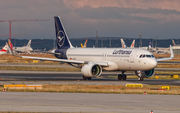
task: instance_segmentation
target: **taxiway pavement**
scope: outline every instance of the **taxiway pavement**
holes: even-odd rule
[[[160,80],[144,79],[144,81],[139,81],[136,79],[128,79],[128,75],[132,75],[132,73],[128,73],[127,76],[127,80],[125,81],[122,80],[122,81],[117,80],[117,78],[107,78],[108,76],[117,77],[117,72],[112,73],[110,72],[104,73],[102,74],[103,78],[92,78],[92,80],[83,80],[82,78],[82,74],[79,72],[51,72],[33,71],[11,71],[7,70],[3,71],[1,69],[0,74],[1,72],[0,76],[1,80],[0,79],[0,84],[40,84],[83,84],[102,85],[124,85],[128,83],[140,83],[146,85],[176,85],[180,86],[180,80]]]
[[[0,111],[5,111],[26,112],[94,112],[98,113],[103,112],[107,112],[134,113],[149,113],[152,109],[154,113],[179,113],[180,109],[179,105],[180,99],[178,95],[151,95],[145,94],[147,95],[139,94],[106,94],[84,93],[56,93],[30,92],[0,92]]]

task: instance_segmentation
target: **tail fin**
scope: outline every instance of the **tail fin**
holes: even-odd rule
[[[8,48],[6,47],[9,45],[6,44],[0,51],[3,52],[7,52]]]
[[[31,39],[30,39],[27,45],[27,46],[31,47]]]
[[[151,49],[152,45],[151,41],[149,39],[149,44],[148,49]]]
[[[84,44],[84,48],[88,47],[87,46],[87,43],[88,39],[87,38]]]
[[[121,42],[122,48],[127,48],[127,47],[123,39],[121,37]]]
[[[172,40],[173,46],[175,46],[176,45],[173,39]]]
[[[62,49],[73,48],[72,44],[70,43],[72,42],[70,42],[65,30],[61,20],[59,16],[55,16],[54,18],[55,24],[56,35],[57,47],[58,49]]]
[[[81,47],[84,48],[83,44],[81,42]]]
[[[11,50],[13,50],[13,46],[10,39],[8,39],[8,44]]]
[[[130,48],[134,48],[135,43],[135,39],[134,39],[130,47]]]

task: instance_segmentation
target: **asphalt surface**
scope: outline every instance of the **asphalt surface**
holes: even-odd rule
[[[150,113],[151,109],[155,113],[179,113],[180,109],[179,105],[180,99],[178,95],[151,95],[145,94],[147,95],[139,94],[106,94],[84,93],[57,93],[29,92],[0,92],[0,112],[4,111],[27,112],[93,112],[98,113],[103,112],[110,113],[114,112],[123,113]]]
[[[50,68],[54,67],[58,67],[61,68],[59,67],[68,68],[75,68],[71,66],[66,64],[59,65],[59,64],[52,65],[42,64],[18,64],[4,63],[0,63],[0,67],[4,66],[13,67],[52,67]],[[166,70],[171,71],[180,71],[180,68],[155,68],[155,71],[168,71]],[[163,62],[166,63],[179,64],[178,62],[172,63],[174,62]]]
[[[10,111],[21,112],[94,112],[98,113],[103,112],[109,113],[113,112],[128,113],[149,113],[152,109],[154,113],[179,113],[180,110],[179,105],[180,99],[178,95],[153,95],[145,94],[147,95],[139,94],[106,94],[84,93],[68,93],[34,92],[4,92],[0,91],[0,112],[6,112]],[[102,74],[103,78],[92,78],[92,80],[83,80],[81,72],[53,72],[31,71],[18,71],[0,70],[0,84],[37,84],[79,84],[102,85],[116,85],[130,83],[139,83],[151,85],[180,85],[180,80],[152,80],[146,79],[143,81],[139,81],[136,79],[128,79],[128,75],[132,75],[132,73],[127,73],[127,81],[118,81],[117,78],[106,78],[109,76],[117,76],[118,72],[107,72]]]
[[[128,79],[128,75],[133,75],[135,74],[129,73],[127,73],[127,80],[125,81],[120,81],[116,79],[118,78],[108,78],[108,76],[117,77],[118,73],[116,72],[110,72],[104,73],[102,74],[102,78],[92,78],[92,80],[83,80],[82,78],[82,74],[79,72],[52,72],[26,71],[11,71],[7,70],[3,71],[1,69],[0,74],[1,72],[0,76],[1,80],[0,79],[0,84],[15,84],[13,83],[20,84],[24,83],[27,84],[84,84],[103,85],[115,85],[131,83],[140,83],[146,85],[176,85],[180,86],[180,80],[156,80],[144,79],[144,81],[139,81],[136,79]]]

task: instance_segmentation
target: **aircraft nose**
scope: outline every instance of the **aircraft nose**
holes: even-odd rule
[[[150,67],[155,68],[157,65],[157,61],[154,59],[152,59],[150,63]]]

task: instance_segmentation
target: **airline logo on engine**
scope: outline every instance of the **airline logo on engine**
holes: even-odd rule
[[[114,50],[112,54],[121,54],[126,55],[130,55],[132,51],[128,51],[120,50]]]

